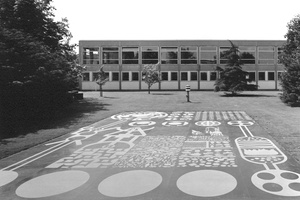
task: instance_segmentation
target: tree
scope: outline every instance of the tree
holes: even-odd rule
[[[20,119],[34,117],[40,118],[50,111],[63,106],[70,102],[70,98],[68,91],[78,87],[78,77],[80,74],[80,69],[75,61],[77,56],[74,50],[75,45],[68,44],[72,36],[68,28],[68,22],[65,18],[60,22],[54,21],[53,8],[50,4],[52,0],[0,0],[0,89],[1,93],[0,106],[2,114],[1,118],[9,118]]]
[[[98,73],[97,74],[96,82],[100,87],[100,97],[104,97],[103,96],[102,86],[109,80],[109,78],[106,74],[103,69],[104,66],[101,66]]]
[[[150,94],[150,89],[153,84],[161,82],[160,81],[160,74],[158,69],[159,63],[155,64],[149,64],[144,66],[142,73],[142,77],[144,81],[148,86],[148,94]]]
[[[225,93],[229,92],[233,95],[237,95],[236,94],[245,90],[249,87],[248,86],[247,82],[251,82],[247,78],[248,72],[242,70],[242,63],[238,47],[236,46],[230,41],[231,45],[230,49],[224,52],[224,58],[228,60],[224,69],[218,66],[216,69],[219,73],[220,74],[220,78],[216,80],[215,87],[215,91],[224,91]]]
[[[291,106],[295,106],[300,104],[300,15],[298,15],[289,22],[287,26],[288,27],[288,31],[286,35],[287,41],[283,47],[283,51],[279,57],[280,61],[284,66],[285,71],[281,75],[281,84],[283,93],[280,98],[285,103]]]

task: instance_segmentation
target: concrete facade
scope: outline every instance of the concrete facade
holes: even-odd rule
[[[87,67],[80,85],[80,90],[99,90],[99,85],[94,81],[97,72],[102,65],[104,70],[109,76],[109,81],[103,86],[103,90],[147,90],[147,85],[143,82],[141,73],[144,65],[149,64],[155,64],[159,62],[159,70],[164,79],[161,83],[152,86],[150,90],[184,90],[186,85],[190,85],[192,90],[213,90],[215,81],[218,76],[215,70],[216,66],[225,66],[225,61],[222,57],[222,52],[227,50],[231,45],[228,40],[110,40],[81,40],[79,44],[80,65]],[[253,80],[252,84],[259,84],[259,90],[280,90],[279,78],[280,74],[284,70],[283,66],[278,61],[278,56],[285,41],[281,40],[232,40],[233,43],[239,47],[242,57],[245,62],[242,68],[250,73]]]

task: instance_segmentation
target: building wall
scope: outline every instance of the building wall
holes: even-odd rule
[[[123,40],[119,41],[97,40],[79,41],[79,48],[80,64],[87,67],[81,83],[81,90],[99,90],[99,85],[95,83],[94,79],[101,66],[103,66],[104,71],[109,74],[109,81],[103,86],[103,90],[147,90],[147,85],[143,82],[141,73],[144,65],[148,62],[154,63],[159,62],[159,71],[164,74],[165,80],[152,86],[150,90],[184,90],[186,85],[190,85],[192,90],[213,90],[215,81],[217,77],[215,70],[216,66],[225,66],[222,57],[222,51],[231,46],[229,41],[225,40],[143,40]],[[251,72],[255,77],[252,83],[258,84],[260,90],[276,90],[281,88],[279,83],[278,76],[283,70],[283,66],[278,63],[278,55],[282,46],[285,42],[280,40],[233,40],[232,42],[240,48],[241,53],[245,53],[244,59],[249,63],[242,66],[244,70]]]

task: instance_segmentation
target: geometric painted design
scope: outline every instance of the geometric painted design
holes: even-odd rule
[[[114,164],[114,167],[125,168],[145,168],[150,167],[148,168],[159,167],[174,167],[176,163],[178,155],[184,142],[185,138],[184,136],[146,136],[137,144],[121,158]]]

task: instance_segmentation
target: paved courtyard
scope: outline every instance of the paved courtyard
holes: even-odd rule
[[[99,199],[163,200],[206,199],[238,200],[243,199],[273,199],[300,199],[300,166],[282,150],[255,120],[246,111],[212,111],[206,110],[184,111],[177,110],[166,112],[155,111],[143,112],[126,112],[117,114],[68,134],[65,138],[42,145],[0,161],[0,199],[43,199],[47,200],[66,199],[90,200]]]

